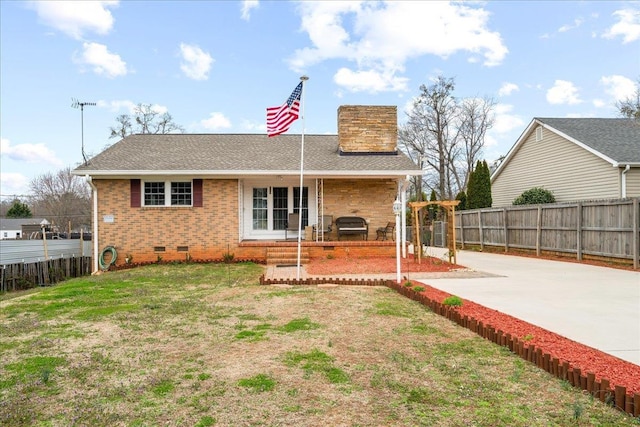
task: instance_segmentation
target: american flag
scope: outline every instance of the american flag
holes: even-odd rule
[[[300,101],[303,84],[301,81],[284,104],[280,106],[267,108],[267,133],[268,137],[276,136],[287,131],[293,122],[299,118]]]

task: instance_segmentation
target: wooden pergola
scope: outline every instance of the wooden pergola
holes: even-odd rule
[[[456,250],[455,217],[455,207],[461,202],[458,200],[448,200],[444,201],[434,201],[410,202],[409,205],[413,213],[414,237],[415,235],[414,244],[415,242],[414,253],[418,253],[418,263],[421,263],[422,247],[420,236],[420,228],[418,224],[418,213],[421,209],[430,205],[436,205],[445,208],[448,220],[447,223],[447,235],[452,237],[448,239],[449,257],[449,261],[451,264],[453,258],[453,263],[457,265]]]

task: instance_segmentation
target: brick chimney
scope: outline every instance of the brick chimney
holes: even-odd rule
[[[397,154],[397,106],[375,106],[343,105],[338,108],[338,136],[340,155],[375,154]]]

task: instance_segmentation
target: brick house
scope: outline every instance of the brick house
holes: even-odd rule
[[[238,259],[267,260],[270,248],[292,246],[298,243],[284,240],[289,213],[298,213],[300,197],[300,159],[301,135],[285,134],[270,138],[262,134],[146,134],[128,136],[105,150],[72,172],[76,175],[85,176],[93,190],[94,266],[100,249],[114,245],[119,253],[117,264],[124,262],[125,254],[133,256],[135,262],[163,260],[218,259],[228,252]],[[328,251],[337,255],[395,254],[395,246],[391,241],[376,241],[376,229],[394,220],[392,205],[408,176],[421,175],[422,171],[397,148],[397,110],[395,106],[341,106],[338,110],[338,135],[304,135],[303,233],[305,256],[326,256]],[[322,215],[362,217],[367,221],[369,233],[367,241],[358,236],[346,236],[338,240],[334,231],[320,239],[310,236],[311,228]]]

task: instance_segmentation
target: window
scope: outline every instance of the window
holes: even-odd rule
[[[287,224],[288,218],[288,187],[273,187],[273,230],[285,230]]]
[[[536,142],[538,142],[542,140],[543,138],[543,128],[542,126],[538,126],[536,129]]]
[[[191,206],[193,193],[191,181],[181,182],[158,181],[154,182],[144,182],[143,206]]]
[[[302,198],[302,225],[303,227],[307,226],[309,222],[308,219],[309,214],[308,209],[308,187],[303,187]],[[300,207],[300,187],[294,187],[293,195],[293,199],[294,207],[293,209],[294,213],[299,213]]]
[[[165,206],[164,187],[164,182],[144,182],[144,206]]]
[[[191,189],[191,182],[171,182],[171,205],[191,205],[191,198],[192,194]]]
[[[267,187],[263,188],[253,188],[253,230],[267,230],[268,224],[268,200]]]

